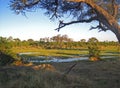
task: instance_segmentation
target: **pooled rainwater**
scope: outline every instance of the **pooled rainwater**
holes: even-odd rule
[[[32,57],[34,56],[28,57],[24,57],[24,55],[29,55],[34,53],[35,54],[40,52],[27,52],[25,53],[19,53],[19,56],[25,61],[29,62],[33,62],[46,63],[50,63],[55,62],[56,63],[69,62],[77,61],[84,60],[88,60],[89,59],[88,56],[84,56],[84,55],[80,57],[74,57],[70,58],[72,57],[68,58],[64,58],[64,59],[59,57],[45,56],[36,56]],[[101,56],[101,58],[116,58],[116,56],[111,56],[107,55],[105,56]]]
[[[50,62],[48,63],[53,62],[59,63],[64,62],[70,62],[82,60],[88,60],[88,57],[84,57],[74,58],[69,58],[65,59],[55,58],[53,57],[52,59],[44,60],[39,60],[41,59],[35,60],[31,59],[33,60],[28,60],[28,62],[35,62],[46,63]]]

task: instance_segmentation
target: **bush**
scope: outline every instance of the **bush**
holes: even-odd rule
[[[3,66],[11,64],[14,60],[14,58],[10,55],[8,55],[2,52],[0,52],[0,66]]]
[[[88,47],[89,55],[90,60],[94,61],[95,59],[95,61],[100,59],[100,52],[98,42],[98,40],[94,38],[90,38],[92,39],[89,39],[88,43]]]
[[[100,51],[98,46],[94,45],[90,46],[88,46],[89,54],[90,59],[92,57],[100,58]]]

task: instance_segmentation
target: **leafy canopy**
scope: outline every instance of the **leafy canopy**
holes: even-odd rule
[[[92,19],[90,18],[95,18],[97,15],[93,8],[91,8],[91,6],[86,3],[82,2],[68,2],[72,0],[11,0],[10,2],[10,6],[13,11],[17,14],[21,13],[24,14],[26,13],[24,12],[31,11],[35,11],[37,9],[44,9],[46,11],[45,14],[49,15],[51,19],[54,18],[58,18],[59,20],[64,17],[69,17],[73,19],[74,21],[85,22],[91,22],[91,20],[95,20],[96,19]],[[106,10],[109,14],[113,15],[114,11],[113,4],[117,5],[118,7],[120,2],[119,0],[90,0],[92,1],[98,5]],[[118,20],[119,20],[120,14],[120,8],[119,11],[118,11],[116,16],[115,14],[115,19]],[[77,0],[73,0],[75,1]],[[60,22],[62,22],[61,20]]]
[[[59,27],[55,30],[59,30],[58,31],[62,28],[68,25],[74,24],[77,23],[82,23],[84,22],[89,23],[93,21],[97,21],[97,23],[98,23],[96,27],[92,27],[89,29],[99,29],[99,31],[103,31],[110,30],[116,35],[120,43],[120,27],[118,23],[120,20],[120,0],[11,0],[10,2],[10,6],[13,11],[18,14],[20,13],[25,14],[25,12],[30,11],[35,11],[37,9],[42,9],[46,11],[45,14],[50,16],[50,19],[54,19],[54,18],[59,20]],[[73,20],[69,22],[63,19],[66,17],[70,18]]]

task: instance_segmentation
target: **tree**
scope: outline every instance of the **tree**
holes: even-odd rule
[[[14,46],[13,47],[21,46],[21,40],[18,38],[14,38],[13,40],[13,44]]]
[[[11,47],[10,42],[6,37],[0,37],[0,52],[8,54],[11,53],[11,49],[10,51]]]
[[[100,52],[98,44],[99,41],[94,37],[93,37],[89,39],[88,42],[88,47],[89,55],[89,59],[94,61],[95,60],[99,60],[100,58]]]
[[[20,13],[25,14],[26,11],[30,10],[34,10],[38,8],[45,9],[46,11],[45,15],[46,14],[50,15],[50,19],[55,18],[59,19],[59,27],[55,30],[59,30],[58,31],[62,28],[68,25],[74,24],[77,23],[82,23],[84,22],[89,23],[95,21],[99,24],[96,25],[96,27],[92,27],[89,29],[98,29],[100,31],[104,31],[111,30],[116,36],[119,42],[120,42],[120,25],[118,23],[120,20],[120,1],[118,0],[11,0],[11,4],[10,5],[11,9],[15,11],[15,13],[19,14]],[[63,17],[66,17],[66,14],[70,18],[72,17],[73,20],[69,22],[64,22]]]
[[[0,37],[0,66],[11,64],[14,60],[14,56],[15,57],[11,50],[11,47],[9,37],[8,39],[5,37]]]
[[[94,37],[91,38],[87,41],[89,42],[98,43],[99,42],[98,39],[97,39]]]
[[[85,41],[86,43],[86,39],[81,39],[80,42],[84,43]]]

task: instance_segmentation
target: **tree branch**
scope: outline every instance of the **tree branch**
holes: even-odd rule
[[[120,5],[118,5],[118,8],[120,8]]]
[[[60,31],[60,29],[66,26],[77,23],[83,23],[84,22],[89,23],[93,21],[93,20],[97,20],[97,17],[91,17],[90,19],[84,20],[85,19],[77,21],[72,21],[67,23],[63,23],[63,21],[59,21],[59,27],[54,30]]]
[[[54,8],[54,12],[50,19],[51,19],[55,16],[57,19],[57,12],[59,4],[58,0],[55,0],[55,3],[56,7]]]
[[[36,0],[31,3],[29,3],[28,5],[27,0],[23,0],[23,2],[25,6],[23,7],[30,7],[38,4],[41,0]]]
[[[115,19],[116,18],[118,13],[119,7],[116,3],[115,0],[112,0],[111,3],[112,3],[113,11],[112,15]]]
[[[101,5],[105,2],[102,0],[98,3],[96,4]]]
[[[98,14],[102,14],[104,16],[105,14],[106,19],[110,22],[108,23],[112,25],[112,23],[116,23],[117,25],[117,23],[116,19],[105,10],[101,7],[97,5],[92,1],[94,0],[67,0],[65,1],[72,2],[83,2],[90,6],[92,8],[96,11],[100,13]]]
[[[104,25],[100,22],[98,23],[100,24],[95,27],[91,27],[90,30],[97,29],[99,29],[99,32],[108,30],[107,26],[106,28],[105,26],[106,25]]]

